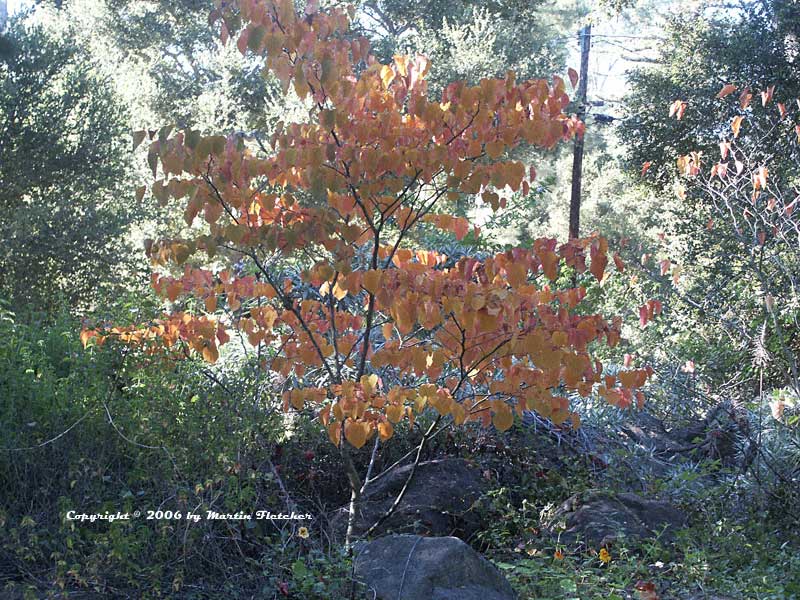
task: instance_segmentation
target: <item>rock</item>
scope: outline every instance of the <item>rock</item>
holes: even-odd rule
[[[662,421],[646,412],[634,413],[633,418],[622,424],[621,431],[634,442],[658,454],[663,454],[669,452],[671,448],[683,445],[686,440],[670,434]]]
[[[495,566],[458,538],[452,537],[423,537],[415,535],[388,535],[367,543],[359,544],[356,549],[355,566],[355,576],[367,586],[367,597],[379,600],[513,600],[517,597],[510,585]]]
[[[397,509],[381,526],[382,532],[411,533],[441,536],[455,535],[466,539],[480,528],[480,520],[469,510],[487,488],[487,482],[482,478],[480,470],[461,459],[447,458],[419,464],[412,482]],[[405,484],[412,466],[408,465],[393,471],[369,486],[357,509],[355,535],[361,535],[388,510]],[[342,508],[334,518],[335,528],[341,533],[346,527],[348,509]]]
[[[709,411],[703,419],[693,421],[682,427],[667,429],[662,421],[645,412],[636,414],[635,418],[622,426],[623,433],[634,442],[661,457],[672,459],[679,456],[703,460],[718,460],[723,467],[732,467],[747,468],[752,460],[754,448],[749,439],[750,430],[746,410],[732,402],[721,402]]]
[[[613,493],[595,490],[571,496],[556,510],[549,524],[552,531],[558,523],[564,523],[567,529],[561,533],[560,540],[566,542],[573,542],[579,538],[590,546],[597,547],[610,543],[616,539],[623,538],[634,540],[655,537],[662,534],[662,539],[669,540],[674,539],[674,531],[686,525],[685,515],[668,503],[645,499],[633,493]]]

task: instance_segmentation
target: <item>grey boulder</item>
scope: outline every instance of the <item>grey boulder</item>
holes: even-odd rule
[[[391,516],[381,524],[381,530],[385,532],[446,536],[455,535],[466,540],[481,527],[480,518],[472,509],[487,487],[487,482],[481,475],[480,469],[464,460],[455,457],[420,463],[417,467],[414,477],[401,502]],[[407,481],[412,465],[394,470],[369,486],[357,506],[354,530],[356,536],[361,535],[383,515],[387,512]],[[341,535],[344,531],[347,523],[347,507],[339,510],[333,520],[335,528]]]
[[[456,537],[424,537],[416,535],[390,535],[357,545],[355,560],[355,577],[366,585],[368,598],[379,600],[515,600],[516,595],[508,582],[494,565]]]
[[[686,522],[684,514],[668,503],[643,498],[633,493],[616,493],[594,490],[569,497],[556,511],[550,520],[550,530],[561,529],[561,541],[573,542],[579,539],[595,547],[608,544],[617,539],[638,540],[660,536],[665,540],[673,540],[676,530],[685,526]]]

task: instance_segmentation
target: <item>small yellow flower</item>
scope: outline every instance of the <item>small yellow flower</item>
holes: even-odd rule
[[[606,548],[602,548],[599,552],[598,558],[604,563],[608,564],[611,560],[611,556],[607,549]]]
[[[563,560],[564,558],[564,553],[561,549],[557,549],[554,554],[554,558],[557,560]]]
[[[307,528],[305,527],[300,527],[298,530],[297,535],[301,538],[306,540],[309,536],[309,532]]]

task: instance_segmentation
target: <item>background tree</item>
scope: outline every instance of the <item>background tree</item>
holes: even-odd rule
[[[570,36],[575,22],[588,13],[588,9],[579,3],[545,2],[490,2],[478,4],[463,1],[403,2],[392,0],[371,0],[361,2],[356,28],[372,39],[377,56],[386,62],[397,52],[418,51],[430,57],[433,65],[430,77],[431,92],[436,93],[451,81],[460,80],[475,83],[481,78],[502,76],[507,69],[513,69],[521,79],[547,76],[564,70],[568,46],[564,44],[564,36]]]
[[[758,167],[767,167],[772,184],[787,198],[795,181],[799,147],[794,142],[800,92],[800,68],[797,41],[800,30],[800,15],[794,2],[776,1],[744,3],[738,11],[714,11],[701,4],[696,13],[671,19],[658,64],[631,73],[631,92],[626,99],[628,115],[619,128],[631,170],[643,173],[639,180],[661,199],[662,209],[654,217],[665,236],[658,260],[668,259],[682,266],[680,294],[671,297],[669,312],[679,318],[670,320],[675,350],[686,358],[695,358],[716,385],[732,385],[736,395],[748,399],[757,393],[759,366],[752,360],[762,342],[782,356],[774,329],[766,331],[768,340],[761,339],[763,293],[757,269],[752,270],[752,240],[744,244],[733,220],[742,218],[741,204],[731,213],[707,185],[703,191],[676,178],[675,166],[682,155],[695,157],[694,162],[704,165],[727,159],[732,151],[726,144],[734,143],[744,168],[742,177],[750,177]],[[774,385],[785,385],[787,363],[781,358],[780,376],[775,373]],[[791,295],[791,282],[779,276],[782,293]],[[784,245],[780,251],[784,265],[793,260]],[[661,279],[655,259],[649,269]]]
[[[739,11],[719,11],[701,4],[691,14],[674,17],[668,22],[657,65],[633,71],[629,78],[631,90],[626,99],[627,112],[620,133],[632,169],[640,170],[646,162],[652,163],[648,175],[649,180],[656,180],[662,187],[671,185],[670,167],[679,156],[697,150],[707,154],[716,149],[721,137],[719,123],[728,123],[743,110],[736,103],[720,103],[714,98],[725,84],[738,86],[738,93],[752,93],[754,102],[760,102],[755,90],[763,91],[781,81],[774,99],[788,106],[800,95],[800,17],[794,0],[770,0],[765,2],[745,2]],[[681,119],[672,119],[667,106],[676,99],[689,103]],[[782,139],[782,133],[776,129],[765,142],[763,152]],[[793,158],[788,156],[788,165],[792,164]]]
[[[0,291],[14,306],[48,310],[56,304],[60,293],[73,305],[89,303],[101,288],[122,282],[129,267],[128,254],[122,237],[129,219],[128,203],[124,201],[129,186],[125,112],[107,81],[94,74],[80,47],[50,34],[45,28],[15,21],[4,36],[7,47],[0,59],[0,180],[0,247]]]

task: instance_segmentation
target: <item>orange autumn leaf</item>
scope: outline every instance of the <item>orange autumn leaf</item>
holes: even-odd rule
[[[364,446],[367,440],[369,429],[369,425],[366,423],[358,421],[353,421],[352,419],[348,419],[345,423],[345,436],[348,442],[354,447],[358,449]]]
[[[717,95],[716,98],[723,98],[727,96],[736,91],[737,87],[731,84],[727,84],[723,86],[723,87]]]
[[[670,106],[669,116],[671,117],[676,116],[677,120],[681,120],[688,106],[687,102],[679,100],[675,100]]]
[[[740,132],[741,125],[744,119],[744,116],[736,116],[733,120],[731,125],[734,135],[734,137],[738,137]]]
[[[493,425],[500,431],[507,431],[513,424],[514,419],[513,414],[509,406],[504,402],[500,402],[495,405],[492,420]]]
[[[618,253],[613,254],[613,258],[616,268],[620,273],[625,271],[625,266],[624,262]]]

